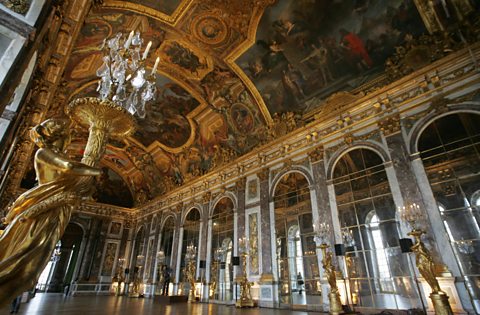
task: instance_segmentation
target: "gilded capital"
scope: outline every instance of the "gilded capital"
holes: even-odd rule
[[[204,195],[203,193],[202,199],[203,203],[209,203],[211,199],[212,194],[211,193],[209,190],[208,193],[207,191]]]
[[[389,116],[378,122],[378,126],[385,136],[389,136],[394,134],[400,132],[401,128],[400,120],[400,116],[399,114],[396,114]]]
[[[257,177],[258,177],[260,181],[268,180],[269,173],[269,169],[268,168],[264,168],[262,169],[257,173]]]
[[[323,159],[325,151],[323,146],[320,146],[315,148],[309,152],[308,153],[309,158],[312,163],[319,161],[322,159]]]
[[[235,186],[236,190],[243,190],[241,189],[245,190],[246,184],[246,178],[244,177],[239,178],[235,183]]]

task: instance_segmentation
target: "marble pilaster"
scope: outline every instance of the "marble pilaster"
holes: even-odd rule
[[[236,234],[234,238],[234,256],[238,256],[238,239],[243,238],[241,237],[246,237],[245,232],[245,227],[246,221],[245,217],[246,195],[246,179],[241,177],[236,183],[235,188],[236,186],[237,198],[238,202],[235,216],[236,218]],[[241,276],[242,272],[240,266],[234,266],[234,273],[237,277]]]

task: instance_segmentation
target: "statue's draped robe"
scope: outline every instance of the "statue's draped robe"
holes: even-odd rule
[[[53,181],[38,186],[26,192],[17,199],[10,210],[17,214],[0,237],[0,305],[4,305],[12,301],[19,292],[30,290],[35,286],[39,276],[47,264],[58,241],[62,236],[70,219],[71,213],[77,201],[73,194],[78,177],[61,176]],[[31,211],[36,205],[41,207],[35,214]]]

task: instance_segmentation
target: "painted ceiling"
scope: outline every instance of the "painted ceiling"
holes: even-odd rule
[[[157,55],[161,58],[157,73],[157,100],[148,106],[146,119],[137,119],[139,128],[131,138],[112,141],[102,162],[103,166],[111,170],[104,179],[114,181],[121,177],[133,196],[135,205],[142,204],[215,169],[267,142],[269,126],[287,112],[300,116],[314,110],[322,102],[312,102],[311,99],[325,98],[337,91],[353,91],[383,72],[385,60],[406,35],[423,33],[425,29],[412,1],[397,0],[389,1],[374,0],[366,1],[258,0],[229,1],[225,0],[179,0],[157,1],[150,0],[128,1],[105,0],[101,6],[93,8],[87,18],[72,52],[64,77],[63,91],[68,95],[64,102],[80,97],[96,95],[96,71],[102,63],[101,44],[105,38],[109,38],[120,32],[140,31],[144,40],[153,42],[151,53],[147,61],[147,67],[152,67]],[[86,137],[78,137],[71,149],[72,154],[82,155]]]

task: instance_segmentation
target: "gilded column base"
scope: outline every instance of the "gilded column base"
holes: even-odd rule
[[[330,310],[330,314],[336,315],[341,314],[343,313],[343,309],[339,294],[338,292],[330,292],[329,294]]]
[[[435,314],[442,315],[453,315],[453,312],[450,305],[448,295],[442,292],[443,293],[434,293],[430,294],[430,297],[432,301],[433,307],[434,305]]]
[[[252,300],[251,299],[243,298],[239,298],[241,299],[237,300],[236,305],[237,308],[254,307],[254,304]]]
[[[189,303],[196,302],[195,293],[194,294],[194,289],[192,289],[189,291],[188,300]]]

